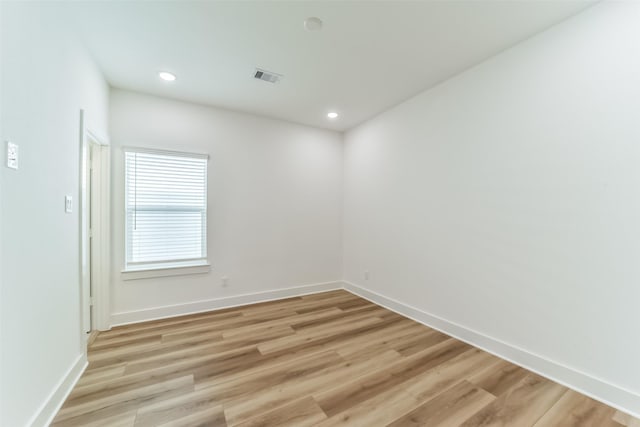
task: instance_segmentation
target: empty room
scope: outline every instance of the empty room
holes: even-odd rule
[[[0,0],[0,427],[381,426],[640,427],[640,2],[576,0],[264,1],[8,1]]]

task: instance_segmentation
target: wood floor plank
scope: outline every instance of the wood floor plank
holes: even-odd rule
[[[422,336],[429,333],[420,325],[415,325],[405,322],[401,322],[386,327],[369,334],[360,334],[356,337],[345,342],[338,346],[336,350],[342,357],[348,360],[357,360],[368,357],[369,355],[392,349],[399,352],[397,343],[403,341]],[[426,345],[423,349],[427,348]]]
[[[257,369],[250,375],[241,375],[219,381],[215,380],[198,381],[196,390],[211,390],[222,403],[231,400],[240,401],[254,396],[274,387],[287,387],[291,381],[297,381],[314,378],[317,374],[326,373],[327,369],[343,366],[344,362],[336,352],[330,352],[315,353],[297,360],[278,364],[265,368],[261,367]]]
[[[515,386],[461,425],[465,427],[512,426],[518,425],[532,426],[553,406],[567,389],[558,384],[534,374],[529,374]]]
[[[80,426],[118,415],[138,408],[140,404],[148,403],[161,400],[176,395],[182,394],[193,390],[193,376],[188,376],[160,382],[154,384],[127,390],[125,392],[107,395],[92,400],[80,402],[65,402],[54,421],[53,426]]]
[[[343,290],[337,290],[118,327],[96,336],[88,351],[89,365],[54,419],[53,426],[155,426],[337,426],[419,425],[430,426],[469,426],[497,425],[525,427],[572,426],[632,427],[635,421],[630,417],[498,358]]]
[[[466,381],[462,381],[456,385],[426,402],[410,412],[399,418],[388,426],[394,427],[409,426],[420,426],[441,427],[456,426],[461,424],[481,409],[496,399],[495,396],[477,387]]]
[[[408,319],[392,317],[385,317],[373,323],[351,329],[343,330],[332,335],[317,337],[311,340],[305,340],[286,348],[268,354],[272,356],[275,355],[283,356],[284,355],[299,354],[299,355],[331,349],[337,349],[356,341],[364,342],[375,334],[380,333],[387,334],[390,327],[402,327],[411,323]]]
[[[537,422],[534,427],[614,427],[619,424],[612,419],[616,411],[612,408],[609,408],[591,399],[572,390],[567,390],[554,406]]]
[[[153,427],[226,427],[227,425],[222,406],[213,406],[202,409],[204,410],[191,413],[181,418],[163,422],[160,424],[154,424]]]
[[[350,426],[366,427],[371,426],[385,426],[419,406],[421,402],[410,394],[404,392],[400,389],[390,389],[376,395],[369,399],[352,406],[347,409],[332,416],[326,420],[317,424],[319,427]]]
[[[241,427],[264,427],[268,426],[289,427],[311,427],[328,418],[312,398],[307,396],[303,398],[266,412],[260,414],[236,426]]]
[[[217,340],[217,338],[210,341],[192,337],[174,340],[162,345],[162,351],[172,351],[176,350],[181,351],[185,348],[194,349],[209,347],[211,352],[219,353],[237,348],[269,342],[275,339],[295,335],[295,331],[289,325],[276,325],[265,327],[257,327],[254,334],[246,333],[242,334],[238,334],[231,338]]]
[[[418,407],[421,403],[429,400],[459,382],[475,367],[481,367],[489,363],[493,363],[492,356],[477,349],[471,349],[443,363],[419,373],[413,369],[412,375],[406,375],[399,380],[394,378],[398,371],[402,377],[402,365],[405,361],[400,361],[386,370],[386,376],[379,373],[372,373],[348,383],[314,396],[321,406],[331,417],[326,423],[330,425],[347,425],[351,423],[355,425],[365,425],[372,420],[371,410],[374,414],[379,411],[373,408],[381,402],[391,401],[397,395],[405,396],[406,400],[389,414],[385,412],[378,415],[390,422]],[[387,387],[380,386],[386,381]],[[388,408],[387,404],[382,404],[383,408]],[[346,418],[340,417],[342,413]]]
[[[299,314],[293,311],[289,316],[271,320],[263,321],[258,324],[253,324],[237,327],[226,328],[223,332],[223,338],[231,338],[237,335],[248,333],[255,333],[256,327],[266,327],[280,325],[290,326],[295,330],[295,325],[300,323],[317,321],[322,322],[324,319],[342,315],[343,311],[334,307],[329,308],[306,314]]]
[[[76,388],[98,382],[116,378],[121,377],[124,373],[126,369],[126,364],[122,363],[121,364],[117,364],[106,366],[105,367],[86,371],[79,380],[76,385]]]
[[[255,327],[264,323],[275,320],[284,319],[295,315],[296,313],[290,310],[279,310],[268,315],[252,316],[243,316],[235,317],[228,321],[177,328],[170,332],[162,334],[163,342],[170,342],[176,340],[183,340],[192,337],[197,337],[201,335],[209,335],[213,336],[217,333],[222,338],[225,331],[246,326],[250,326]],[[280,325],[286,325],[288,322],[281,322]]]
[[[136,426],[154,426],[172,421],[183,419],[193,414],[197,414],[210,408],[220,408],[216,413],[224,411],[217,393],[210,389],[202,391],[193,391],[150,404],[144,404],[139,407],[135,423]]]
[[[302,378],[294,379],[259,393],[238,399],[224,406],[228,424],[232,425],[242,422],[251,418],[266,410],[283,405],[293,399],[303,395],[309,395],[318,390],[322,391],[333,386],[347,377],[358,377],[372,370],[379,370],[397,360],[400,356],[396,351],[388,351],[382,354],[374,355],[368,360],[358,363],[344,362],[327,368]]]
[[[137,412],[136,409],[122,412],[117,410],[115,415],[111,416],[103,413],[100,417],[96,417],[94,413],[89,415],[94,420],[89,420],[89,417],[79,417],[75,419],[68,420],[61,423],[56,423],[55,425],[91,427],[133,427],[135,422]]]
[[[478,372],[469,378],[469,381],[489,392],[497,396],[500,396],[524,379],[530,372],[510,362],[498,359],[498,363],[482,371],[478,370]]]
[[[128,337],[125,339],[121,338],[108,340],[94,341],[89,346],[93,354],[101,350],[112,351],[118,347],[129,349],[133,346],[152,343],[157,343],[161,342],[162,334],[160,333],[155,333],[148,336],[135,337]]]
[[[467,350],[469,346],[459,341],[450,339],[445,342],[426,349],[410,358],[398,358],[397,362],[389,365],[382,369],[338,386],[323,393],[315,392],[314,397],[325,413],[330,417],[371,398],[427,371],[435,366],[439,365],[442,361]]]
[[[97,382],[74,388],[66,401],[76,407],[86,402],[93,402],[98,401],[103,398],[107,398],[133,391],[137,391],[144,387],[152,386],[159,384],[159,376],[163,381],[172,380],[179,378],[189,378],[189,382],[193,385],[193,374],[179,371],[174,372],[168,371],[163,372],[143,373],[131,376],[119,377]]]
[[[329,300],[317,301],[312,301],[303,305],[305,306],[300,305],[295,308],[296,312],[303,314],[324,309],[330,307],[336,307],[343,310],[363,306],[371,304],[367,301],[362,299],[349,297],[350,298],[337,298]]]
[[[371,304],[371,305],[360,306],[350,311],[344,311],[332,306],[331,310],[335,310],[333,314],[328,316],[318,316],[317,313],[325,313],[328,309],[299,314],[300,319],[292,321],[290,325],[294,330],[298,331],[314,327],[321,327],[332,321],[345,321],[356,316],[360,316],[364,313],[370,313],[375,312],[375,315],[384,313],[384,310],[377,306]]]
[[[640,420],[620,411],[616,411],[612,419],[617,423],[625,427],[640,427]]]
[[[331,335],[323,339],[317,339],[312,342],[303,343],[295,347],[288,348],[286,351],[291,352],[299,352],[302,354],[307,351],[321,351],[330,349],[342,352],[347,352],[347,346],[353,351],[358,351],[381,340],[385,341],[389,340],[396,334],[401,334],[403,331],[412,327],[414,322],[404,318],[384,318],[380,322]],[[388,346],[382,346],[378,349],[381,353],[391,348]]]
[[[258,345],[257,348],[262,354],[266,354],[293,348],[295,348],[301,345],[305,345],[331,337],[342,332],[347,332],[358,329],[362,327],[370,326],[381,322],[382,319],[375,317],[366,317],[359,320],[348,322],[342,322],[318,329],[308,330],[289,336],[277,339]]]
[[[232,340],[220,340],[214,339],[210,342],[206,340],[202,341],[198,340],[189,340],[185,342],[177,341],[173,341],[140,351],[136,351],[125,353],[120,349],[112,355],[102,353],[99,357],[90,357],[90,363],[97,367],[107,366],[111,364],[125,363],[132,364],[133,362],[166,359],[173,357],[181,358],[187,355],[194,357],[215,354],[220,354],[240,348],[251,346],[273,339],[294,335],[294,331],[289,326],[281,326],[280,328],[271,330],[251,337],[242,337]],[[127,368],[126,371],[131,373],[131,369]]]
[[[108,331],[100,332],[94,342],[96,343],[110,340],[115,343],[120,339],[126,339],[158,334],[170,329],[176,330],[183,327],[198,325],[214,324],[218,322],[240,317],[243,313],[226,310],[227,311],[204,313],[146,322],[115,327]]]
[[[117,346],[106,348],[102,348],[98,350],[93,350],[88,353],[88,362],[94,362],[121,357],[125,357],[128,355],[153,352],[156,351],[162,347],[161,337],[158,337],[152,341],[148,342],[130,344],[123,346]],[[99,363],[95,363],[94,366],[99,365]],[[106,365],[102,364],[104,366],[109,366],[109,364]]]
[[[197,367],[212,366],[218,370],[223,371],[228,367],[244,363],[249,364],[258,360],[262,357],[261,353],[253,346],[240,347],[222,352],[213,351],[215,346],[210,347],[199,347],[195,349],[187,349],[179,352],[165,353],[160,352],[141,358],[132,360],[126,364],[125,375],[129,375],[141,372],[149,371],[166,370],[168,367],[172,369],[193,369]]]
[[[476,348],[473,348],[451,359],[446,361],[421,375],[416,376],[402,384],[404,391],[423,402],[435,397],[437,394],[446,390],[462,380],[466,380],[476,369],[482,369],[495,363],[495,357]]]
[[[383,334],[387,335],[397,333],[400,328],[405,327],[406,323],[400,322],[394,320],[377,324],[369,330],[361,330],[354,338],[350,335],[344,334],[327,340],[317,341],[313,343],[300,346],[294,349],[272,353],[261,357],[254,361],[250,367],[246,367],[242,372],[234,373],[232,379],[256,374],[275,367],[282,366],[282,364],[294,364],[308,357],[315,357],[321,354],[334,351],[338,352],[353,341],[357,342],[361,341],[365,342]],[[206,379],[199,377],[196,385],[196,389],[210,386],[226,380],[227,374],[223,377],[219,377]],[[368,352],[366,357],[361,358],[362,361],[370,358],[372,354],[382,353],[391,349],[386,348],[375,352]],[[345,361],[354,362],[360,361],[351,357]]]
[[[446,335],[435,330],[425,331],[423,329],[423,333],[410,338],[396,339],[392,339],[389,343],[390,346],[404,356],[410,356],[426,348],[444,341],[450,338]]]

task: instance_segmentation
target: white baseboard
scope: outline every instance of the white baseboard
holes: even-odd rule
[[[206,300],[141,310],[116,313],[112,314],[111,318],[113,326],[117,326],[134,323],[178,316],[250,304],[275,300],[338,289],[342,289],[342,281],[329,282],[293,287],[263,292],[239,295],[216,299]]]
[[[81,353],[57,385],[36,414],[30,421],[28,425],[32,427],[49,426],[68,396],[88,365],[86,354]]]
[[[640,419],[640,395],[596,377],[553,361],[525,350],[449,321],[375,292],[371,291],[349,282],[343,281],[344,289],[368,300],[416,321],[502,358],[552,380],[565,386]]]

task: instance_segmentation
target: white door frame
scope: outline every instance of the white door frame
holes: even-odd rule
[[[79,209],[80,217],[80,241],[81,329],[82,343],[86,339],[85,325],[88,320],[86,307],[91,304],[93,308],[93,316],[90,326],[90,330],[109,330],[111,326],[110,315],[110,157],[110,149],[108,137],[102,135],[92,129],[86,127],[84,111],[80,111],[81,124],[80,189]],[[97,196],[93,198],[91,207],[87,206],[89,202],[87,171],[88,164],[93,170],[93,176],[98,187]],[[97,159],[89,165],[89,157],[92,147]],[[84,290],[89,288],[90,283],[94,297],[90,299]],[[89,208],[93,208],[91,230],[89,228]],[[92,233],[92,246],[90,248],[89,233]]]

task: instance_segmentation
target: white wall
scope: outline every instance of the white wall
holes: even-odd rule
[[[582,14],[511,49],[351,130],[345,137],[344,277],[350,282],[629,391],[640,397],[640,305],[640,5],[632,2],[603,2]],[[596,395],[603,390],[586,390]],[[368,269],[371,279],[363,280]]]
[[[3,287],[3,266],[2,268],[3,259],[2,252],[3,246],[1,242],[3,234],[2,213],[2,207],[4,180],[4,175],[0,172],[0,343],[2,343],[3,331]],[[3,97],[3,85],[4,79],[3,75],[4,63],[2,52],[4,47],[3,40],[2,26],[4,10],[0,3],[0,150],[6,150],[4,139],[4,120],[2,116],[2,110],[3,106],[1,101]],[[4,401],[4,387],[1,385],[4,384],[3,352],[0,344],[0,402]],[[0,424],[4,418],[4,406],[1,402],[0,405]],[[2,167],[2,163],[6,162],[6,152],[4,155],[0,154],[0,168]]]
[[[67,37],[60,29],[66,27],[56,16],[55,7],[32,3],[1,3],[1,95],[2,151],[6,151],[5,138],[19,144],[20,169],[16,171],[5,168],[5,153],[1,155],[2,203],[0,209],[2,234],[1,243],[0,303],[2,344],[0,368],[2,396],[0,426],[26,426],[47,401],[67,372],[83,353],[80,336],[79,237],[79,218],[77,209],[71,214],[64,213],[64,196],[72,195],[77,206],[79,194],[79,110],[85,108],[89,126],[98,131],[106,131],[108,92],[107,85],[84,51]]]
[[[114,323],[213,307],[208,301],[232,296],[333,281],[341,279],[342,165],[342,140],[338,133],[245,114],[175,101],[113,89],[110,100],[110,135],[112,143],[113,268],[112,309]],[[124,196],[123,145],[209,154],[208,221],[208,257],[213,269],[205,274],[123,281],[121,271],[124,265]],[[228,288],[221,287],[221,276],[229,277]],[[179,305],[167,311],[161,307]]]

